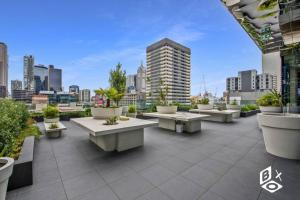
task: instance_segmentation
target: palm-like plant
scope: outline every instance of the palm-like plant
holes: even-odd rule
[[[95,90],[95,92],[97,95],[101,95],[101,96],[106,98],[106,107],[110,107],[111,103],[111,100],[115,101],[118,106],[119,102],[123,96],[123,93],[118,93],[118,91],[114,88],[113,87],[111,88],[106,89],[100,88],[99,90]]]
[[[158,90],[159,96],[159,101],[160,105],[164,105],[164,106],[168,105],[167,96],[169,92],[169,90],[168,85],[164,85],[164,83],[161,78],[160,83]]]

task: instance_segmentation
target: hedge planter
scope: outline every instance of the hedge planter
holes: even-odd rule
[[[258,115],[258,120],[262,130],[265,145],[268,153],[284,158],[300,160],[300,114],[266,114],[262,113]]]
[[[209,110],[213,109],[213,105],[207,104],[197,104],[198,109],[201,110]]]
[[[26,137],[23,143],[22,150],[19,157],[15,162],[13,167],[13,171],[12,175],[9,180],[8,186],[8,190],[11,190],[26,186],[32,185],[33,183],[32,168],[33,157],[34,147],[34,140],[35,140],[34,136]]]
[[[99,107],[101,108],[96,108],[93,107],[92,106],[91,111],[93,118],[98,119],[106,119],[116,116],[118,117],[122,115],[122,111],[123,109],[122,107],[114,108],[105,108]]]
[[[44,118],[44,122],[47,123],[57,123],[59,121],[59,117],[55,118]]]
[[[163,114],[175,114],[177,111],[177,106],[157,106],[157,112]]]
[[[250,110],[252,111],[242,112],[241,112],[240,116],[243,117],[247,117],[251,116],[256,115],[258,111],[256,110]]]
[[[277,106],[259,106],[260,109],[262,113],[280,113],[282,112],[282,108]]]
[[[239,105],[233,105],[227,104],[226,107],[228,110],[240,110],[241,108],[241,106]]]
[[[5,200],[6,196],[8,182],[9,178],[12,174],[13,169],[14,159],[7,157],[1,157],[0,160],[0,200]]]

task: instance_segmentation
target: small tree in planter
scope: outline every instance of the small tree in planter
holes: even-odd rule
[[[44,121],[46,123],[55,123],[59,121],[59,111],[57,107],[53,106],[47,106],[47,107],[43,109]]]
[[[117,106],[119,105],[119,101],[121,100],[125,93],[126,89],[126,73],[125,69],[123,72],[122,67],[123,66],[119,63],[118,63],[115,69],[110,71],[110,76],[109,80],[111,88],[114,88],[117,92],[117,94],[115,95],[113,95],[114,101],[116,102]]]
[[[213,109],[213,105],[210,105],[209,103],[209,99],[206,97],[205,97],[200,100],[198,102],[197,106],[199,110],[209,110]]]
[[[98,90],[94,90],[97,95],[102,95],[100,96],[105,97],[105,102],[103,106],[104,107],[95,106],[97,107],[92,107],[91,110],[92,116],[97,119],[106,119],[115,116],[119,117],[122,113],[122,107],[114,106],[111,105],[112,100],[115,102],[119,102],[123,95],[123,94],[118,93],[118,91],[114,88],[102,89],[102,88]]]
[[[136,118],[137,113],[136,110],[136,106],[134,105],[129,105],[128,107],[128,111],[127,116],[130,117]]]
[[[240,104],[239,106],[236,99],[234,99],[230,104],[226,105],[226,108],[230,110],[240,110],[241,108]]]
[[[175,114],[177,111],[177,106],[171,105],[169,105],[167,98],[169,91],[168,85],[165,85],[162,80],[160,80],[160,84],[158,89],[159,97],[157,108],[157,112],[159,113],[166,114]]]
[[[257,104],[258,104],[261,111],[262,112],[267,112],[278,113],[282,112],[282,101],[281,94],[279,93],[275,90],[272,91],[264,95],[258,99],[257,100]]]

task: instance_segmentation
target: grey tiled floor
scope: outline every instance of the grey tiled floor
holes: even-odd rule
[[[36,142],[34,168],[34,185],[13,191],[8,193],[8,199],[25,200],[147,200],[269,200],[289,200],[300,199],[300,162],[282,159],[266,153],[261,133],[257,126],[256,117],[242,118],[231,124],[203,122],[202,132],[191,134],[178,134],[157,128],[145,128],[145,143],[143,147],[119,153],[115,152],[108,153],[104,152],[88,140],[87,132],[81,128],[70,122],[64,122],[68,129],[62,138],[49,140],[45,136]],[[259,171],[270,165],[283,173],[282,178],[283,189],[273,194],[263,191],[259,184]]]

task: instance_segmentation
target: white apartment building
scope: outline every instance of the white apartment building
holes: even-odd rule
[[[88,89],[82,89],[84,90],[80,90],[79,93],[79,101],[82,102],[90,102],[91,98],[90,97],[90,90]]]
[[[157,102],[159,98],[159,94],[158,91],[161,86],[160,82],[163,82],[163,87],[168,87],[169,91],[167,97],[168,102],[171,103],[178,102],[176,103],[190,104],[190,90],[191,84],[190,79],[190,75],[191,63],[190,65],[191,50],[186,47],[167,38],[165,38],[147,47],[147,102]]]

